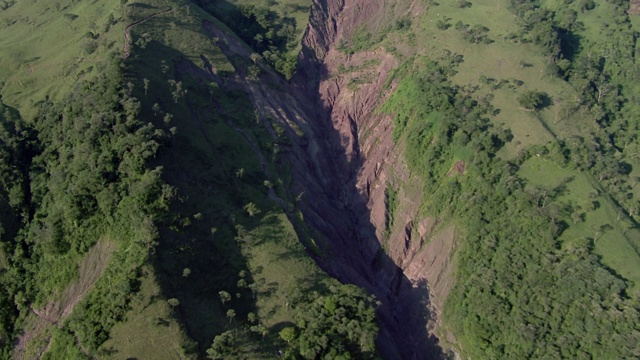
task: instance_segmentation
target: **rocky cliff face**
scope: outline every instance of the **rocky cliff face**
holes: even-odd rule
[[[437,322],[437,315],[450,284],[452,267],[448,266],[453,244],[453,228],[434,233],[438,219],[417,219],[422,196],[407,196],[400,185],[414,182],[404,164],[401,153],[392,140],[392,117],[373,113],[375,109],[395,87],[393,83],[385,88],[392,70],[400,65],[396,58],[380,49],[348,55],[335,49],[342,38],[347,39],[360,24],[374,20],[381,25],[390,8],[382,3],[363,0],[314,0],[299,59],[299,69],[288,84],[265,68],[259,82],[250,82],[240,70],[233,82],[226,81],[224,87],[238,86],[248,91],[266,126],[272,130],[271,121],[284,127],[291,143],[281,148],[281,160],[290,165],[293,181],[290,192],[302,199],[297,205],[315,236],[321,254],[312,254],[320,266],[331,275],[344,282],[356,284],[375,294],[382,303],[379,309],[380,329],[378,345],[383,357],[390,359],[410,359],[443,358],[443,352],[431,330]],[[209,22],[205,27],[226,52],[247,58],[249,54],[242,45]],[[389,215],[386,194],[387,186],[400,187],[398,214],[392,228],[387,228]],[[284,205],[284,200],[273,198]]]
[[[314,0],[310,24],[304,38],[300,61],[300,70],[293,83],[306,98],[300,99],[315,105],[311,126],[314,132],[324,143],[324,149],[316,159],[319,165],[327,161],[328,168],[321,165],[315,169],[326,184],[325,202],[311,193],[303,205],[304,217],[327,237],[332,253],[318,260],[330,273],[343,281],[355,283],[375,293],[383,301],[379,312],[382,323],[379,345],[386,358],[420,359],[442,357],[437,337],[427,331],[437,324],[437,315],[451,285],[453,267],[449,266],[455,238],[453,227],[434,231],[440,219],[417,219],[421,196],[410,197],[399,185],[412,182],[400,151],[392,140],[392,116],[375,114],[374,110],[394,88],[394,83],[386,87],[391,71],[400,65],[395,57],[380,49],[348,55],[337,50],[336,45],[343,39],[348,39],[356,28],[366,22],[381,23],[386,14],[393,13],[392,5],[368,1]],[[387,186],[397,186],[401,188],[399,210],[392,228],[388,228]]]

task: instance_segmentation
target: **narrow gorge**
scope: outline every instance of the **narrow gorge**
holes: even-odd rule
[[[415,3],[409,9],[394,9],[392,5],[368,1],[314,0],[311,12],[310,23],[304,36],[298,71],[291,83],[299,104],[311,104],[305,111],[309,117],[310,141],[301,145],[302,151],[292,151],[296,187],[295,192],[305,194],[301,206],[306,220],[322,233],[328,253],[314,258],[328,273],[344,282],[356,284],[375,294],[382,303],[378,311],[381,329],[378,344],[384,358],[424,359],[445,357],[437,338],[432,332],[438,323],[438,316],[452,282],[453,268],[450,264],[454,243],[454,228],[446,228],[433,235],[438,218],[416,219],[422,198],[412,198],[400,190],[397,214],[390,214],[388,193],[402,184],[421,185],[409,173],[400,150],[392,140],[392,115],[376,113],[376,109],[395,88],[391,73],[400,65],[395,57],[381,49],[350,54],[338,49],[340,43],[349,39],[357,29],[367,23],[385,24],[385,17],[392,13],[392,18],[422,10]],[[298,154],[306,154],[307,159],[300,159]]]
[[[418,219],[417,215],[422,199],[409,196],[400,190],[396,219],[390,219],[388,191],[406,184],[419,188],[419,181],[410,175],[401,152],[392,139],[392,115],[376,113],[376,109],[394,89],[392,73],[400,65],[395,57],[381,49],[350,54],[337,49],[339,43],[351,37],[354,31],[366,21],[377,18],[383,25],[385,14],[395,10],[379,3],[362,1],[347,3],[340,0],[315,0],[311,10],[310,21],[304,36],[296,74],[288,84],[267,69],[260,84],[238,77],[236,85],[248,91],[266,126],[272,121],[284,127],[291,144],[281,152],[281,162],[291,165],[293,181],[290,191],[301,200],[298,204],[307,225],[319,235],[316,239],[321,254],[308,251],[323,269],[342,282],[358,285],[376,296],[381,302],[378,312],[380,329],[377,344],[383,357],[409,359],[444,358],[444,352],[433,332],[439,323],[438,316],[452,282],[453,268],[450,264],[454,243],[454,228],[433,231],[439,220],[432,218]],[[207,22],[206,27],[212,37],[219,39],[227,53],[249,57],[249,53],[234,38]],[[413,5],[395,16],[422,10]],[[350,85],[362,78],[368,79],[355,87]],[[275,83],[281,91],[275,91],[267,83]],[[290,212],[292,222],[297,223]]]

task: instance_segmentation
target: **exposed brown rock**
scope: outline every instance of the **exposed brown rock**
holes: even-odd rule
[[[342,203],[358,230],[353,238],[342,242],[335,238],[333,245],[339,255],[329,266],[339,279],[363,286],[382,297],[383,305],[379,312],[383,327],[379,344],[386,358],[439,358],[442,354],[435,337],[427,332],[427,326],[433,327],[435,310],[429,295],[430,280],[439,293],[434,304],[442,305],[449,288],[441,284],[450,284],[452,267],[448,266],[453,246],[453,231],[448,231],[427,247],[422,248],[433,228],[421,229],[419,237],[414,236],[414,221],[422,197],[409,199],[405,196],[401,207],[405,212],[395,219],[402,225],[387,240],[385,190],[391,174],[408,179],[408,173],[400,150],[396,148],[392,138],[392,116],[373,114],[374,109],[396,88],[393,83],[385,90],[390,72],[400,64],[395,57],[379,49],[349,55],[336,50],[335,46],[342,38],[348,38],[355,28],[361,24],[384,23],[380,20],[386,13],[381,2],[357,1],[344,5],[336,1],[328,1],[314,7],[315,11],[329,9],[325,14],[334,14],[341,8],[339,19],[326,22],[331,26],[315,27],[313,21],[302,44],[308,47],[321,46],[320,50],[303,50],[301,57],[302,68],[294,82],[314,83],[304,78],[314,75],[319,82],[318,87],[320,111],[318,121],[338,135],[329,138],[329,148],[336,149],[334,160],[342,186],[341,193],[352,194]],[[346,263],[370,263],[371,267],[354,274],[344,268]],[[384,256],[379,247],[385,240],[387,247]],[[335,229],[343,236],[353,232]],[[328,35],[325,39],[317,40],[324,35]]]

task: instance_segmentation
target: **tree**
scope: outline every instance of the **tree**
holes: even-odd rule
[[[268,335],[269,331],[265,326],[261,324],[258,324],[250,327],[250,331],[254,332],[262,336],[263,338],[267,336],[265,335]]]
[[[180,98],[184,96],[187,92],[187,90],[183,89],[183,85],[181,81],[177,81],[170,79],[168,82],[170,86],[171,89],[173,89],[172,93],[171,93],[175,103],[177,103]]]
[[[579,222],[584,221],[584,213],[582,212],[580,207],[578,207],[574,209],[574,210],[571,214],[571,218],[574,224],[576,224]]]
[[[548,96],[546,93],[533,90],[528,90],[518,96],[517,100],[522,107],[529,110],[539,110],[544,106],[545,100]]]
[[[174,298],[171,298],[167,300],[167,303],[173,308],[178,307],[180,303],[178,299]]]
[[[235,318],[236,314],[235,310],[231,309],[229,309],[226,313],[226,315],[229,319],[230,324],[231,322],[234,318]]]
[[[260,68],[256,65],[255,64],[248,67],[248,73],[247,77],[251,80],[255,80],[254,81],[258,80],[261,73],[261,72]]]
[[[252,283],[247,286],[252,292],[253,298],[255,299],[256,294],[259,290],[258,288],[258,284],[256,283]]]
[[[231,300],[231,294],[226,291],[221,291],[217,294],[219,294],[220,299],[223,304],[223,306],[226,302]]]
[[[251,312],[249,312],[247,316],[248,321],[251,323],[255,323],[257,321],[257,317],[255,313]]]
[[[208,358],[215,360],[228,358],[228,356],[232,354],[234,350],[235,341],[236,335],[231,331],[227,331],[215,337],[213,341],[212,345],[207,351]]]
[[[251,202],[244,206],[245,211],[247,212],[250,217],[252,217],[260,213],[262,211],[252,202]]]
[[[257,64],[258,61],[262,59],[262,56],[256,53],[252,53],[250,56],[251,60],[255,63],[253,64]]]
[[[296,333],[295,328],[291,327],[286,327],[282,330],[281,330],[279,334],[282,339],[289,343],[296,338]]]
[[[436,23],[436,27],[441,30],[447,30],[451,25],[448,20],[449,19],[438,19]]]

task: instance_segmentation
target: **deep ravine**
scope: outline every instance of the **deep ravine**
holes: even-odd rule
[[[307,29],[303,38],[297,74],[287,83],[265,66],[259,81],[250,81],[241,73],[223,82],[215,76],[204,74],[226,87],[240,87],[247,91],[265,126],[273,133],[272,121],[285,128],[289,144],[280,148],[280,162],[291,170],[292,182],[288,190],[292,197],[298,198],[297,206],[320,249],[320,253],[309,252],[323,269],[342,282],[355,284],[376,295],[381,303],[378,312],[380,330],[377,343],[381,355],[386,359],[437,359],[445,358],[437,337],[428,331],[434,325],[437,311],[429,292],[432,280],[438,278],[446,266],[442,266],[430,276],[428,266],[435,263],[433,256],[448,258],[448,253],[432,255],[428,250],[416,256],[416,249],[408,246],[407,231],[396,231],[387,239],[384,224],[385,198],[386,174],[402,162],[391,138],[391,120],[389,116],[374,115],[374,110],[381,100],[379,94],[392,70],[399,65],[394,57],[377,50],[348,56],[336,50],[335,46],[342,36],[351,32],[359,23],[371,18],[383,16],[383,5],[362,0],[347,4],[341,0],[314,0]],[[331,77],[338,66],[357,66],[372,58],[379,60],[369,71],[377,75],[374,80],[354,91],[345,84],[351,79]],[[203,26],[226,54],[246,57],[250,54],[237,40],[206,20]],[[298,233],[304,233],[294,213],[287,212]],[[414,214],[407,214],[412,227]],[[380,245],[387,240],[386,252]],[[371,135],[363,139],[364,132]]]
[[[427,331],[427,326],[434,317],[426,277],[418,276],[407,277],[402,268],[403,258],[392,259],[381,247],[382,230],[372,215],[372,209],[382,207],[384,212],[384,181],[380,182],[387,168],[393,165],[389,158],[396,156],[391,134],[390,118],[373,114],[374,107],[379,104],[379,93],[391,70],[398,65],[394,58],[379,51],[349,56],[339,53],[335,48],[340,38],[347,35],[363,21],[384,15],[382,3],[364,1],[314,0],[309,24],[303,40],[303,48],[299,57],[299,71],[291,82],[299,104],[313,104],[305,111],[311,119],[309,125],[318,145],[306,148],[307,159],[293,159],[297,191],[305,193],[305,200],[301,205],[305,220],[324,235],[328,251],[316,260],[328,273],[343,282],[354,283],[375,294],[383,304],[379,307],[380,333],[377,344],[385,359],[433,359],[444,358],[443,351],[439,346],[437,337]],[[377,78],[355,91],[348,89],[345,81],[329,75],[340,63],[344,66],[358,65],[372,57],[380,61],[372,71]],[[373,133],[366,141],[360,142],[364,132]],[[390,242],[402,242],[406,239],[390,238]]]

